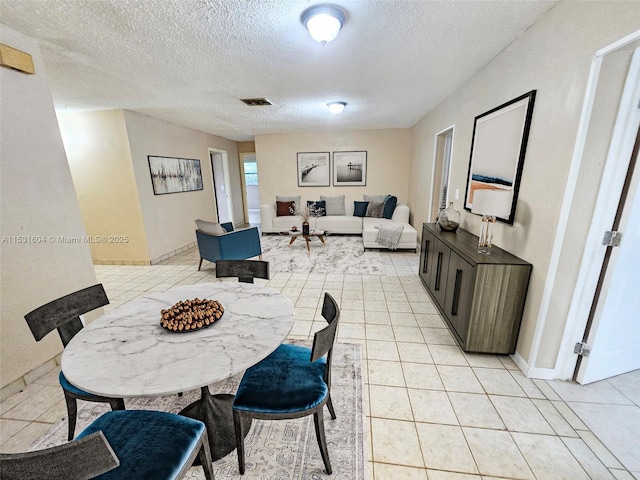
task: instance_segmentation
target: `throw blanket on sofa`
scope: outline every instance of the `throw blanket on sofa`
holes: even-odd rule
[[[400,239],[403,229],[402,223],[397,225],[393,225],[387,226],[382,225],[375,227],[379,229],[376,241],[379,244],[389,248],[390,249],[396,249]]]

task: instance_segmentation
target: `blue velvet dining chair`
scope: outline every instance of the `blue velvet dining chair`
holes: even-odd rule
[[[244,419],[276,420],[297,418],[313,414],[316,436],[327,474],[332,472],[325,436],[323,414],[325,403],[333,420],[336,416],[330,396],[331,378],[332,351],[339,319],[339,309],[331,294],[325,293],[322,314],[329,325],[314,334],[313,348],[296,345],[282,344],[271,354],[259,363],[247,369],[241,381],[233,402],[233,412],[239,468],[241,474],[245,473],[244,428]]]
[[[184,478],[197,456],[202,464],[206,480],[214,480],[208,435],[203,422],[167,412],[138,410],[108,412],[97,418],[72,441],[64,444],[36,451],[7,454],[0,454],[0,477],[4,480],[84,480],[92,478],[103,480],[164,480]]]
[[[196,235],[200,258],[198,270],[202,267],[203,260],[207,260],[214,263],[218,260],[243,260],[257,256],[262,260],[262,253],[260,239],[260,235],[257,227],[235,230],[231,222],[219,224],[196,219],[197,230]]]
[[[51,331],[57,329],[64,347],[84,326],[81,320],[80,316],[110,303],[101,283],[93,286],[68,294],[39,307],[25,315],[25,319],[36,341],[39,341]],[[69,382],[61,371],[59,381],[64,393],[68,416],[68,440],[73,440],[77,414],[77,399],[92,402],[109,403],[112,410],[125,410],[124,399],[107,397],[91,394],[76,387]]]

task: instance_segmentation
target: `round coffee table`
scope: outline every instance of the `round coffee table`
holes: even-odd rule
[[[294,231],[288,231],[286,234],[290,236],[291,238],[289,245],[293,244],[296,239],[300,237],[305,238],[308,254],[310,254],[310,238],[315,237],[319,238],[323,245],[326,245],[324,238],[328,235],[328,231],[316,229],[317,230],[311,230],[308,235],[303,234],[302,230]]]

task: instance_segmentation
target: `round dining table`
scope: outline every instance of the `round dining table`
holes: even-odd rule
[[[109,311],[82,329],[67,345],[62,355],[61,368],[68,381],[80,389],[101,396],[124,398],[166,395],[201,388],[201,398],[184,409],[179,414],[204,421],[207,426],[213,459],[221,458],[235,449],[235,435],[231,405],[233,395],[211,395],[208,386],[241,372],[265,358],[284,341],[294,325],[294,309],[290,299],[274,289],[253,284],[226,281],[183,286],[154,293],[132,300]],[[225,310],[220,319],[207,327],[192,331],[173,332],[160,326],[161,310],[168,309],[179,301],[196,299],[217,300]]]

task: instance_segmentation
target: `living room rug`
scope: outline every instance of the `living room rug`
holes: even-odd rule
[[[310,254],[307,250],[306,243],[303,238],[298,238],[289,246],[290,236],[276,234],[270,234],[261,236],[261,242],[263,253],[263,260],[270,261],[270,271],[275,272],[366,274],[382,275],[386,272],[380,252],[374,250],[364,252],[362,236],[330,235],[326,237],[324,246],[317,237],[311,237]]]
[[[236,451],[213,463],[216,480],[304,480],[329,478],[326,474],[316,439],[312,415],[298,419],[275,421],[254,420],[250,431],[245,440],[246,473],[240,476],[238,468]],[[330,478],[334,480],[363,480],[368,477],[364,429],[362,364],[360,344],[335,343],[332,370],[332,399],[337,417],[334,421],[325,408],[325,431],[333,473]],[[200,393],[199,389],[183,393],[182,397],[176,395],[130,399],[125,400],[127,410],[141,409],[177,412],[198,398]],[[31,446],[30,451],[66,443],[67,422],[66,417],[57,423]],[[79,432],[101,414],[110,410],[108,405],[79,401],[77,431]],[[210,386],[211,393],[235,393],[242,375],[240,374]],[[201,467],[192,467],[185,478],[191,480],[204,480],[204,474]]]

